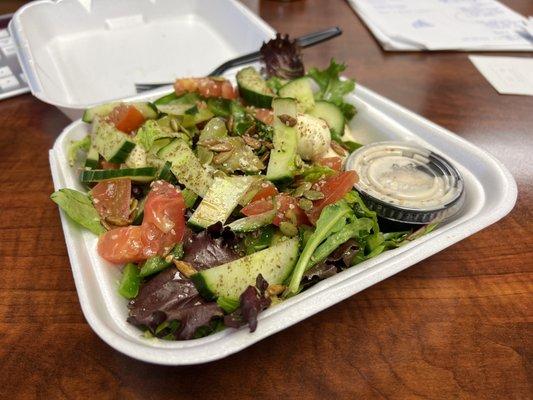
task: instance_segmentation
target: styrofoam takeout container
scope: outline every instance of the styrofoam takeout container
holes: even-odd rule
[[[17,54],[33,95],[45,102],[56,106],[73,120],[81,117],[85,109],[98,103],[135,96],[134,83],[171,82],[177,77],[205,75],[222,63],[232,58],[257,50],[262,43],[275,35],[271,27],[240,3],[233,0],[39,0],[27,4],[18,10],[10,23],[9,28],[17,47]]]
[[[377,257],[342,272],[317,284],[306,291],[260,314],[257,331],[251,334],[245,326],[239,330],[227,329],[214,335],[189,341],[174,342],[142,338],[139,330],[127,323],[127,301],[117,294],[117,283],[120,277],[120,269],[101,259],[96,252],[97,238],[91,233],[79,228],[61,212],[61,218],[75,282],[83,311],[90,325],[101,338],[114,348],[132,357],[149,362],[170,365],[193,364],[216,360],[241,350],[262,339],[298,322],[434,254],[497,221],[509,212],[516,202],[517,191],[515,182],[508,170],[492,156],[452,133],[412,113],[359,85],[349,99],[359,110],[350,125],[355,140],[364,143],[386,140],[404,140],[413,141],[442,155],[454,163],[464,178],[466,194],[465,204],[459,213],[431,233],[398,249],[390,250]],[[58,138],[49,155],[55,189],[67,187],[83,190],[75,169],[68,167],[67,156],[68,143],[87,134],[90,126],[78,120],[69,125]],[[154,94],[145,95],[144,99],[150,100],[166,93],[163,89]]]
[[[203,75],[225,60],[257,49],[262,42],[273,36],[274,30],[235,0],[39,0],[22,7],[14,17],[9,27],[18,47],[18,55],[33,94],[44,101],[57,106],[71,118],[78,118],[89,105],[116,99],[150,100],[170,91],[169,87],[147,94],[134,96],[133,82],[170,81],[179,76]],[[257,331],[251,334],[246,327],[237,330],[229,329],[201,339],[177,342],[143,339],[139,330],[127,323],[127,301],[116,293],[121,270],[101,259],[96,252],[97,238],[71,221],[61,212],[61,219],[76,286],[83,312],[91,327],[109,345],[121,352],[137,359],[160,364],[181,365],[201,363],[225,357],[320,311],[400,271],[497,221],[511,210],[516,200],[516,185],[510,173],[494,158],[461,138],[359,85],[350,98],[360,111],[350,124],[355,140],[364,143],[385,140],[411,140],[442,154],[457,166],[465,179],[466,201],[461,212],[431,233],[401,248],[392,250],[318,283],[308,290],[262,313]],[[50,152],[50,162],[55,189],[67,187],[82,190],[76,170],[68,166],[66,149],[70,141],[82,138],[90,127],[78,119],[65,129]]]

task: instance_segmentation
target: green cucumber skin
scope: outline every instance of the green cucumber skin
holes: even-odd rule
[[[87,152],[87,157],[85,163],[85,168],[93,169],[97,169],[99,164],[99,154],[97,149],[93,146],[91,146],[88,153]]]
[[[214,300],[216,299],[216,295],[209,289],[207,283],[202,275],[198,273],[197,273],[191,277],[191,279],[196,288],[202,297],[203,297],[208,300]]]
[[[93,182],[97,182],[110,179],[125,178],[130,178],[131,180],[145,182],[155,179],[156,168],[150,167],[145,167],[141,168],[131,168],[111,170],[85,170],[80,173],[80,181],[84,183]]]
[[[278,117],[283,114],[290,116],[296,119],[297,115],[296,106],[296,100],[285,98],[276,98],[273,103],[275,117],[274,124],[274,136],[273,140],[274,148],[271,152],[270,158],[267,169],[266,178],[271,181],[281,184],[292,180],[296,170],[295,159],[297,153],[298,137],[296,127],[290,127],[281,122]]]
[[[324,100],[315,102],[315,106],[309,113],[309,114],[322,119],[327,123],[329,128],[332,133],[340,137],[344,136],[345,118],[341,110],[334,104]]]
[[[156,106],[158,105],[162,105],[167,104],[177,99],[178,97],[175,92],[172,92],[160,98],[156,100],[155,100],[153,104]]]
[[[122,145],[122,146],[108,161],[111,163],[115,163],[119,164],[125,162],[131,152],[134,148],[135,147],[135,143],[127,141]]]
[[[274,95],[260,75],[253,67],[248,67],[239,71],[236,77],[240,95],[245,101],[254,106],[262,108],[270,108],[271,106]]]
[[[130,152],[134,149],[135,144],[128,135],[118,130],[113,125],[102,122],[93,126],[95,128],[94,145],[98,151],[99,154],[103,156],[103,158],[109,162],[116,163],[122,163],[126,160]]]
[[[117,106],[123,104],[128,105],[132,105],[137,108],[140,113],[147,119],[154,119],[158,117],[159,113],[157,109],[154,104],[148,102],[128,103],[113,102],[92,107],[86,110],[85,111],[82,117],[82,121],[88,123],[93,122],[95,117],[105,117],[110,114],[113,109]]]
[[[203,167],[187,144],[179,139],[174,139],[172,142],[158,151],[157,156],[164,161],[169,161],[172,165],[171,170],[179,182],[197,194],[203,197],[213,182],[213,179]]]
[[[311,87],[311,82],[310,78],[304,77],[291,81],[279,89],[278,93],[280,97],[295,98],[298,102],[298,111],[303,113],[313,108],[315,103],[313,93]]]
[[[280,242],[273,246],[228,263],[199,272],[192,276],[193,281],[200,294],[208,299],[213,299],[220,296],[231,298],[238,298],[249,285],[254,285],[258,274],[260,274],[266,279],[269,284],[280,284],[289,276],[298,258],[299,246],[299,240],[296,238],[292,238]]]
[[[188,221],[190,226],[204,229],[213,224],[220,221],[224,223],[238,204],[240,198],[244,195],[256,179],[244,176],[240,177],[236,177],[218,178],[214,178],[213,183],[206,193],[202,201],[198,206]]]
[[[276,214],[276,210],[272,210],[264,213],[252,216],[239,219],[226,226],[234,232],[240,233],[249,232],[256,230],[267,225],[271,224]]]

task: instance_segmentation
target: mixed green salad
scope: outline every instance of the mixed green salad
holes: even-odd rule
[[[284,64],[279,58],[265,55],[266,72],[247,67],[236,73],[237,87],[224,78],[212,77],[177,79],[173,92],[153,102],[104,104],[87,110],[82,119],[91,126],[88,136],[70,145],[69,158],[72,167],[80,170],[80,180],[88,189],[86,193],[63,188],[50,196],[69,217],[98,236],[98,255],[111,263],[123,267],[118,292],[129,300],[129,322],[141,328],[147,336],[175,340],[198,338],[225,328],[248,324],[252,332],[256,329],[258,314],[268,307],[296,294],[321,280],[413,239],[420,233],[402,232],[382,233],[375,213],[368,209],[354,188],[358,178],[356,171],[342,171],[344,158],[360,145],[346,139],[347,122],[356,115],[354,106],[344,101],[344,96],[354,90],[354,80],[339,78],[344,66],[333,61],[323,70],[312,68],[305,74],[296,59]]]

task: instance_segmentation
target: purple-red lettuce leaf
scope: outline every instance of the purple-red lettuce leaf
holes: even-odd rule
[[[240,296],[240,305],[238,309],[232,313],[224,317],[224,324],[229,327],[237,328],[247,323],[251,333],[257,329],[257,318],[260,312],[269,307],[271,303],[271,299],[265,296],[266,289],[268,288],[268,282],[259,274],[256,280],[256,286],[248,286]]]
[[[264,43],[260,50],[261,55],[265,64],[266,73],[268,77],[276,77],[284,79],[294,79],[303,76],[305,72],[300,47],[295,40],[290,40],[288,35],[282,36],[278,33],[276,38]]]
[[[184,256],[182,260],[191,264],[196,270],[203,270],[217,266],[237,259],[242,256],[237,252],[238,240],[233,232],[227,228],[223,228],[221,222],[211,226],[197,234],[190,232],[185,236],[183,244]]]
[[[158,328],[165,322],[179,321],[177,328],[172,333],[175,339],[184,340],[193,338],[197,330],[204,327],[209,327],[213,319],[217,317],[222,317],[223,313],[215,302],[206,302],[199,294],[191,280],[184,277],[175,268],[168,268],[141,286],[138,296],[129,303],[130,315],[127,321],[136,326],[148,328],[152,334],[160,337],[164,336],[165,330],[158,332]]]

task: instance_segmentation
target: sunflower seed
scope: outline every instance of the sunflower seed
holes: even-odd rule
[[[190,264],[186,262],[179,260],[173,260],[174,264],[179,271],[181,273],[187,278],[188,278],[197,273],[197,270]]]
[[[233,152],[232,150],[229,151],[221,152],[212,158],[214,159],[211,161],[215,164],[221,164],[227,161],[232,156]]]
[[[341,145],[334,141],[331,141],[331,147],[334,151],[336,153],[341,156],[345,156],[346,155],[346,151],[345,150]]]
[[[176,132],[179,131],[179,125],[176,119],[171,119],[170,122],[170,126],[172,130]]]
[[[272,142],[266,141],[262,141],[263,146],[264,146],[269,149],[273,149],[274,146],[273,146]]]
[[[286,126],[293,127],[297,124],[297,119],[291,116],[284,114],[283,114],[279,116],[278,117],[282,123],[286,125]]]
[[[256,126],[257,125],[253,124],[244,132],[244,135],[250,136],[256,133]]]
[[[216,144],[211,146],[208,146],[209,149],[216,152],[227,152],[233,150],[233,146],[232,144],[227,142],[223,142],[223,143]]]
[[[312,185],[312,183],[310,182],[304,182],[304,183],[297,187],[293,192],[293,196],[296,197],[300,197],[304,194],[303,193],[311,189]]]
[[[128,219],[127,219],[120,217],[115,217],[109,216],[105,218],[106,222],[114,226],[120,227],[129,225],[132,222]]]
[[[296,214],[293,209],[289,209],[285,214],[286,217],[289,218],[290,222],[296,226],[298,222]]]
[[[245,134],[242,138],[243,138],[244,142],[253,149],[259,149],[261,146],[261,141],[251,137]]]
[[[267,160],[269,159],[270,153],[268,150],[267,152],[265,152],[263,156],[260,159],[262,163],[266,164]]]
[[[310,200],[319,200],[324,198],[324,194],[322,192],[314,190],[308,190],[303,193],[303,195],[304,197]]]
[[[282,293],[286,288],[286,286],[285,285],[277,284],[272,284],[274,285],[269,285],[266,291],[268,296],[270,297],[272,296],[276,296]]]

